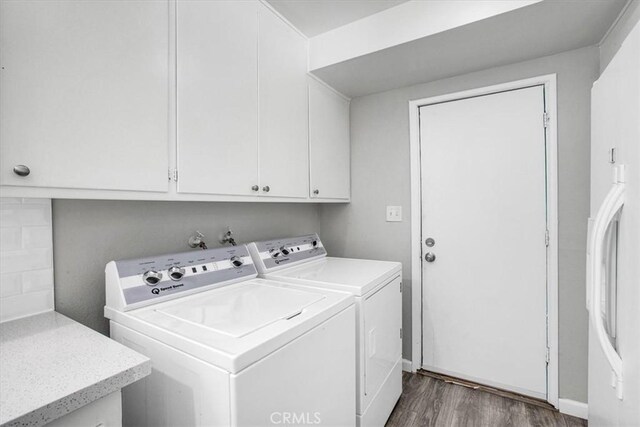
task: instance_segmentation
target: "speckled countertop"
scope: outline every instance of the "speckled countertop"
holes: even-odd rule
[[[56,312],[49,312],[0,324],[0,426],[40,426],[120,389],[148,375],[151,371],[151,363],[148,358]]]

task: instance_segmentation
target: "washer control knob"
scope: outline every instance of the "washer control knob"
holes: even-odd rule
[[[169,268],[168,272],[170,279],[174,281],[178,281],[182,279],[185,273],[185,269],[182,267],[176,266],[172,266],[174,267]]]
[[[154,286],[158,284],[162,279],[162,273],[153,270],[149,270],[143,274],[143,280],[146,284],[150,286]]]
[[[242,266],[244,262],[243,262],[241,257],[237,256],[234,256],[230,258],[230,261],[235,268],[238,268]]]
[[[273,258],[275,259],[281,255],[280,251],[277,249],[273,249],[269,250],[269,255]]]
[[[280,249],[280,252],[284,255],[286,256],[287,255],[290,253],[289,249],[288,249],[284,246],[283,245]]]

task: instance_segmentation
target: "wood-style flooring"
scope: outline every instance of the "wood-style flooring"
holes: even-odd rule
[[[588,425],[585,420],[565,415],[538,405],[523,402],[484,391],[453,384],[428,376],[403,372],[403,392],[386,425],[388,427],[406,427],[431,426],[446,427],[453,426],[486,427],[515,426],[519,427],[536,426],[582,427]]]

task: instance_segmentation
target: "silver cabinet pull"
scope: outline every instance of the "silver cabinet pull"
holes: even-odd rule
[[[13,168],[13,172],[17,175],[22,177],[26,177],[30,174],[30,170],[28,166],[24,165],[17,165]]]
[[[257,185],[253,185],[251,188],[252,191],[257,191],[259,190],[259,186]]]
[[[433,253],[429,252],[425,254],[425,260],[430,263],[435,261],[436,257],[437,256]]]
[[[265,192],[269,192],[270,191],[270,187],[267,185],[268,186],[265,186],[261,189]]]
[[[319,194],[319,190],[317,189],[316,188],[313,192],[314,195],[318,195]]]

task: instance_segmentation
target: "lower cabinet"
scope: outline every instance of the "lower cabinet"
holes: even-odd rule
[[[348,200],[350,196],[350,139],[349,116],[349,101],[322,83],[310,77],[309,82],[309,145],[310,167],[310,197],[326,199],[341,199]]]
[[[122,427],[122,402],[121,391],[119,390],[112,393],[86,405],[50,423],[46,424],[47,427]]]

